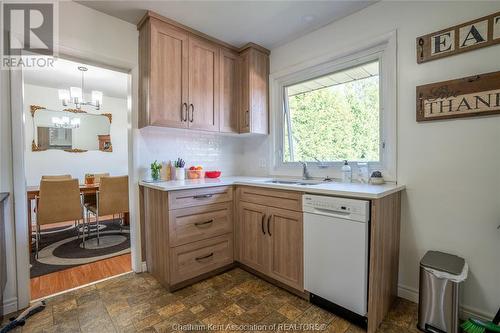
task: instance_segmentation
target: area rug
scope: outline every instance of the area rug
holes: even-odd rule
[[[130,252],[130,234],[128,226],[120,228],[120,219],[108,220],[100,222],[100,240],[98,246],[95,231],[91,233],[89,238],[86,237],[86,244],[84,249],[82,237],[78,238],[78,233],[74,226],[56,228],[43,230],[41,236],[39,247],[39,258],[35,259],[35,250],[33,249],[30,260],[31,266],[30,274],[31,278],[51,273],[70,268],[128,253]]]

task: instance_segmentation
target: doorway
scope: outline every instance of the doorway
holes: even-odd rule
[[[130,74],[77,60],[57,58],[52,69],[29,70],[25,72],[23,80],[24,142],[24,174],[26,181],[30,286],[30,299],[34,300],[76,288],[131,271],[130,216],[127,211],[99,214],[97,210],[98,195],[104,196],[104,178],[126,176],[130,175],[129,168],[130,105]],[[63,200],[44,200],[42,196],[50,197],[51,192],[42,190],[42,177],[46,182],[62,181],[57,177],[67,177],[78,180],[83,218],[71,219],[57,218],[47,221],[41,212],[49,210],[56,215],[57,210],[68,205],[65,195]]]

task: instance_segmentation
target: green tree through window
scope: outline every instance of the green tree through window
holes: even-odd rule
[[[379,78],[378,74],[363,78],[308,91],[288,96],[289,115],[293,150],[293,161],[288,137],[287,118],[285,112],[284,135],[284,162],[307,161],[321,161],[330,162],[346,160],[355,161],[378,162],[380,158],[379,150],[380,144],[379,117]],[[312,86],[313,81],[318,81],[324,78],[320,78],[289,87],[289,91],[304,89],[305,86]]]

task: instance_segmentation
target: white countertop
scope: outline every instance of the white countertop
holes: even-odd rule
[[[285,178],[241,177],[222,177],[218,179],[208,179],[210,178],[188,180],[188,179],[181,181],[177,180],[158,182],[153,183],[149,182],[141,181],[139,185],[163,191],[171,191],[219,186],[240,185],[254,186],[278,189],[299,191],[307,193],[369,199],[377,199],[405,189],[405,186],[393,183],[388,183],[381,185],[376,185],[357,183],[324,182],[314,185],[283,184],[269,183],[265,181],[276,179],[289,180]]]

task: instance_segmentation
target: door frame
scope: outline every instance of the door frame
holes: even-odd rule
[[[11,103],[10,107],[12,131],[13,184],[15,233],[16,247],[17,308],[22,309],[28,307],[31,301],[30,284],[30,255],[28,249],[27,203],[25,165],[25,141],[24,130],[25,126],[24,111],[24,92],[23,71],[19,70],[10,70],[10,91]],[[138,63],[132,63],[110,57],[104,57],[95,53],[66,47],[58,44],[59,53],[58,57],[123,72],[128,74],[127,116],[128,120],[128,162],[130,234],[132,270],[137,273],[142,272],[143,268],[141,248],[141,237],[139,207],[139,188],[138,184],[140,177],[138,166],[138,152],[136,136],[138,129]]]

